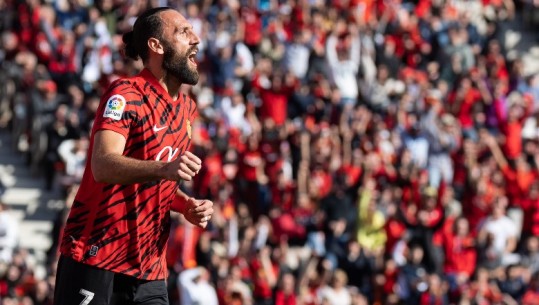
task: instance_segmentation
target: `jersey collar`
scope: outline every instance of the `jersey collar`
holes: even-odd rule
[[[177,99],[173,100],[172,98],[162,85],[160,84],[158,80],[149,69],[145,68],[140,72],[139,76],[150,83],[158,92],[161,95],[170,101],[175,102],[181,102],[183,99],[183,95],[180,90],[180,92]]]

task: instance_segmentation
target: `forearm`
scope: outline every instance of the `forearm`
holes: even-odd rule
[[[495,160],[500,168],[504,168],[509,165],[508,164],[508,163],[503,154],[503,153],[497,143],[492,143],[489,147]]]
[[[336,49],[335,50],[337,43],[337,38],[333,35],[332,35],[327,39],[326,46],[326,58],[330,66],[334,66],[338,63],[338,59]]]
[[[111,153],[92,160],[92,171],[94,178],[97,182],[112,184],[125,184],[142,183],[152,181],[160,180],[165,178],[165,170],[166,162],[139,160]]]
[[[182,191],[183,190],[178,189],[174,201],[172,202],[171,209],[172,211],[184,214],[187,200],[189,199],[189,196]]]

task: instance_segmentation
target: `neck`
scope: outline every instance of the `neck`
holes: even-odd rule
[[[180,88],[182,84],[178,78],[171,75],[166,72],[163,68],[150,65],[148,65],[147,68],[156,78],[160,84],[168,93],[170,97],[174,100],[178,99]]]

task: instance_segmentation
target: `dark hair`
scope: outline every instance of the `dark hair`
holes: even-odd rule
[[[146,61],[148,57],[148,51],[147,42],[151,37],[162,39],[163,26],[162,25],[162,20],[158,15],[159,12],[171,9],[170,7],[158,7],[147,10],[138,17],[133,27],[133,30],[124,34],[122,38],[124,45],[124,55],[134,60],[138,60],[140,58],[144,61]]]

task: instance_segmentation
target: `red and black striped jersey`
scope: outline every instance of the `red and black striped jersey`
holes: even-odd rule
[[[165,279],[167,275],[166,249],[170,228],[170,209],[178,187],[178,182],[162,180],[125,185],[99,183],[95,181],[91,168],[91,154],[88,155],[88,161],[80,187],[73,204],[64,230],[61,248],[61,253],[83,263],[114,272],[148,280]],[[171,161],[182,155],[190,147],[191,133],[191,123],[196,115],[196,102],[183,94],[174,102],[150,71],[144,69],[138,76],[120,79],[111,84],[106,94],[102,97],[92,131],[89,153],[92,151],[94,134],[100,130],[111,130],[121,134],[127,139],[123,155],[141,160]]]

